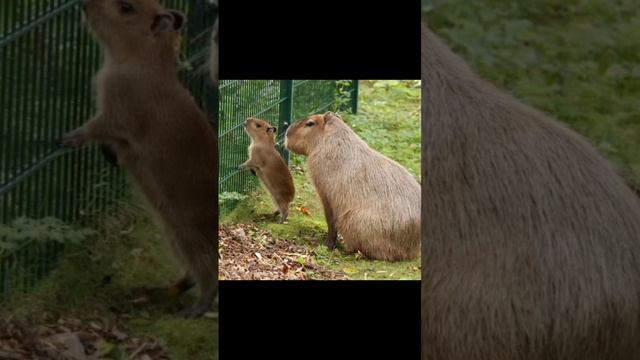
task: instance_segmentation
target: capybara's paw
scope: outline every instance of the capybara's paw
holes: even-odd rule
[[[64,147],[78,147],[84,145],[87,141],[88,139],[84,135],[72,132],[71,133],[65,134],[61,140],[61,145]]]

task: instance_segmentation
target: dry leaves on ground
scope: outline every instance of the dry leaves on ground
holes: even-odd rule
[[[124,326],[108,320],[83,321],[75,318],[61,318],[56,323],[45,325],[32,325],[11,321],[0,320],[0,359],[15,360],[81,360],[114,359],[131,359],[140,360],[171,359],[165,346],[152,339],[132,337],[125,330]]]
[[[220,278],[228,280],[269,280],[348,279],[345,274],[329,269],[317,264],[307,248],[288,241],[275,239],[272,235],[253,224],[222,225],[219,232],[220,266]]]

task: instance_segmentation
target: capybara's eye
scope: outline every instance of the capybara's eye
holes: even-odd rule
[[[307,122],[305,125],[305,127],[311,127],[315,125],[315,122]]]
[[[261,125],[260,124],[256,124],[256,126],[257,128],[261,128]]]
[[[119,7],[121,14],[132,14],[135,10],[135,9],[132,4],[126,1],[119,1]]]

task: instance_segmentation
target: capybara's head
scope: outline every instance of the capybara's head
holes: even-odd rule
[[[256,142],[270,142],[275,143],[275,137],[277,132],[277,128],[273,126],[265,120],[257,118],[248,118],[245,122],[245,130],[250,137]]]
[[[179,35],[178,31],[182,29],[186,21],[185,15],[179,11],[166,9],[156,0],[83,0],[82,5],[89,26],[97,39],[106,46],[108,50],[116,52],[132,52],[138,50],[144,50],[155,47],[173,48]]]
[[[285,138],[285,147],[292,152],[306,156],[315,148],[317,144],[335,125],[342,124],[343,120],[337,115],[331,112],[323,114],[318,114],[312,115],[300,121],[291,124],[287,130]]]

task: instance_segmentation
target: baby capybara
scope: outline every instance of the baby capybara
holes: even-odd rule
[[[105,61],[96,79],[98,102],[98,112],[91,120],[63,137],[64,146],[80,146],[90,141],[106,144],[117,155],[118,163],[129,171],[157,214],[177,255],[187,263],[188,275],[173,287],[181,291],[189,289],[192,277],[201,289],[201,296],[197,304],[184,310],[182,314],[187,317],[198,317],[210,309],[217,292],[217,225],[218,206],[217,201],[217,138],[210,122],[178,79],[175,49],[179,31],[185,22],[183,13],[163,8],[156,0],[86,0],[82,3],[89,26],[102,47]]]
[[[294,200],[295,192],[293,178],[286,163],[280,154],[276,149],[276,128],[266,121],[258,118],[250,118],[245,121],[245,130],[251,139],[251,143],[248,149],[249,159],[238,167],[241,170],[249,169],[255,172],[267,189],[277,209],[277,213],[281,215],[279,222],[284,223],[287,219],[289,211],[289,205]]]

